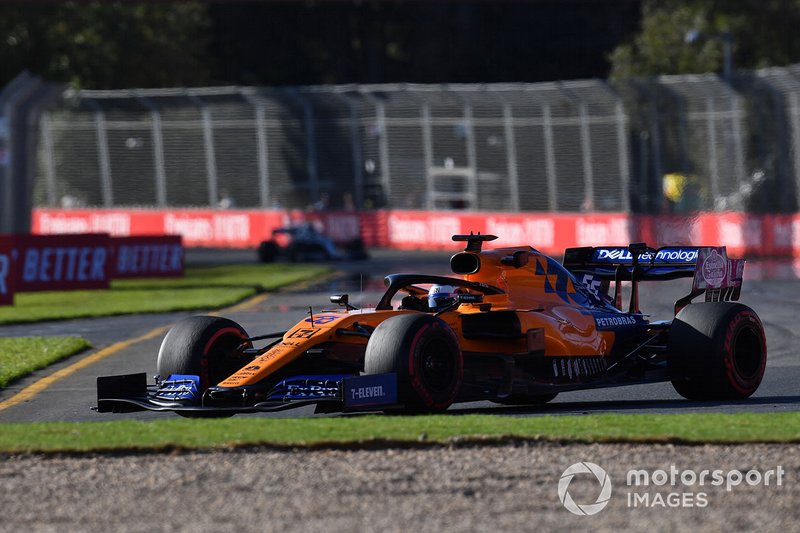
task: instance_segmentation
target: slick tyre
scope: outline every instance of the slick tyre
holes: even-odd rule
[[[691,400],[730,400],[745,399],[754,393],[762,381],[767,358],[766,339],[762,323],[754,311],[745,305],[727,302],[690,304],[680,311],[674,320],[669,334],[668,349],[668,366],[673,386],[680,395]]]
[[[374,331],[367,346],[365,357],[365,374],[397,373],[398,399],[411,411],[441,411],[447,409],[457,397],[463,377],[463,356],[456,337],[451,329],[444,321],[431,315],[414,313],[392,317],[381,323]]]
[[[187,374],[200,376],[200,387],[202,391],[218,383],[242,367],[248,360],[238,348],[244,343],[247,347],[251,347],[251,343],[245,341],[248,337],[245,331],[239,324],[226,318],[206,316],[194,316],[183,320],[171,328],[163,340],[158,354],[157,367],[159,375],[165,378],[172,374]]]

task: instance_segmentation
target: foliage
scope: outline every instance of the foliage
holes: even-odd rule
[[[0,80],[9,80],[25,68],[50,80],[65,82],[94,89],[208,84],[212,70],[207,60],[209,18],[207,5],[188,2],[174,4],[155,2],[137,3],[96,1],[34,4],[28,3],[3,4],[0,8]]]
[[[25,68],[49,80],[63,81],[85,89],[218,85],[298,85],[328,83],[537,81],[605,76],[608,66],[605,57],[638,20],[638,1],[598,0],[591,2],[277,2],[148,2],[134,1],[38,2],[12,0],[14,4],[0,4],[0,87]]]
[[[721,72],[723,68],[723,34],[729,32],[731,37],[734,69],[752,69],[800,61],[800,42],[791,36],[800,22],[800,0],[729,0],[724,2],[701,0],[645,0],[642,9],[642,23],[640,31],[629,41],[618,46],[609,57],[612,65],[611,77],[619,79],[640,76],[713,72]],[[687,42],[686,35],[691,30],[700,31],[700,37],[694,42]]]

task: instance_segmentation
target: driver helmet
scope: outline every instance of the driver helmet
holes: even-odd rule
[[[461,288],[449,285],[441,285],[435,284],[430,287],[428,294],[428,306],[433,311],[439,311],[453,305],[457,300],[457,294],[463,292]]]

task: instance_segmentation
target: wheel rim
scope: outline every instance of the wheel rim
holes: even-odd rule
[[[218,333],[208,344],[205,351],[205,357],[209,365],[209,377],[210,385],[220,381],[228,376],[240,368],[244,361],[240,353],[236,350],[243,343],[244,337],[238,329],[229,328]]]
[[[421,380],[428,389],[437,392],[447,391],[452,386],[453,378],[455,371],[455,362],[452,356],[451,349],[446,342],[440,339],[433,339],[427,343],[423,348],[419,362],[419,372]]]
[[[733,362],[735,370],[740,377],[746,380],[750,380],[757,377],[761,368],[763,355],[761,338],[753,328],[748,327],[740,330],[736,336],[734,344]]]

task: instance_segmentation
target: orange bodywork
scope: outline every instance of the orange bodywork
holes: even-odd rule
[[[476,272],[453,277],[497,287],[505,294],[486,295],[481,303],[464,303],[439,315],[452,329],[459,339],[462,351],[466,353],[524,353],[530,349],[525,334],[532,330],[544,331],[544,357],[608,355],[614,343],[615,335],[613,331],[598,331],[593,314],[582,304],[581,291],[585,291],[561,265],[530,247],[519,247],[472,252],[478,258],[480,266]],[[307,318],[286,332],[282,340],[258,356],[249,364],[220,383],[220,387],[238,387],[256,384],[299,357],[309,349],[324,343],[344,343],[366,348],[368,337],[342,334],[363,327],[374,328],[387,319],[400,314],[421,312],[397,309],[387,310],[362,309],[349,311],[342,309],[322,312]],[[488,311],[511,311],[517,314],[520,325],[520,337],[512,339],[468,339],[462,329],[462,316]],[[509,263],[508,257],[519,256],[518,266]]]

